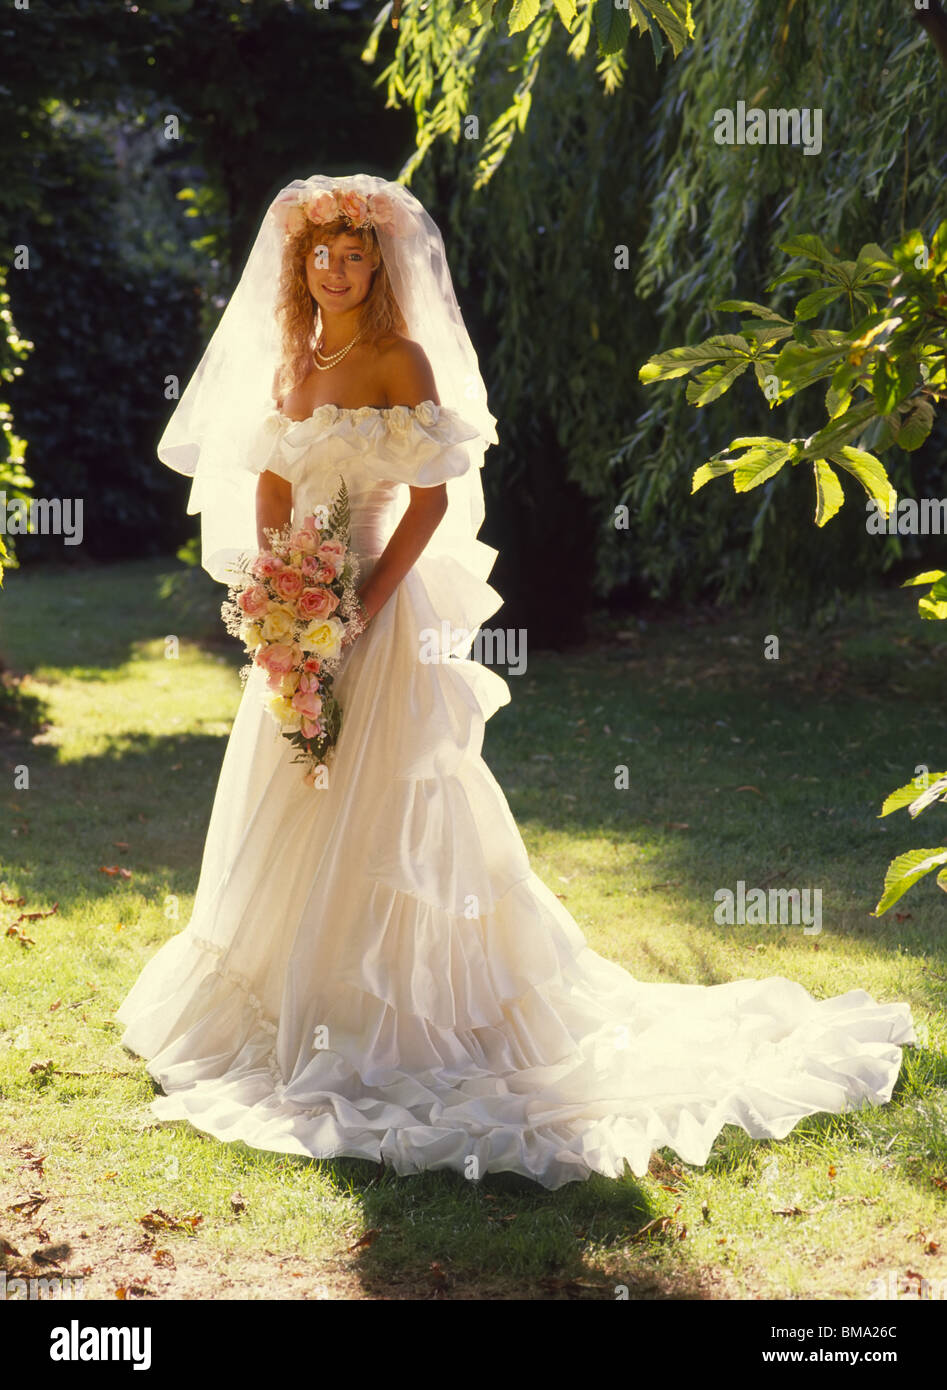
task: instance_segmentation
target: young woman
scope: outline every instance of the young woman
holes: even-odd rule
[[[325,786],[307,785],[266,708],[264,672],[250,674],[226,750],[190,923],[151,959],[118,1012],[127,1046],[143,1057],[165,1094],[153,1102],[154,1113],[257,1148],[320,1157],[347,1155],[385,1161],[401,1174],[446,1167],[469,1177],[512,1170],[553,1188],[596,1172],[645,1174],[652,1150],[668,1145],[687,1162],[702,1165],[723,1125],[738,1124],[755,1137],[782,1138],[805,1115],[888,1101],[914,1027],[906,1004],[878,1004],[861,990],[818,1002],[788,979],[745,980],[714,986],[642,983],[591,950],[569,913],[533,872],[502,791],[481,757],[484,722],[510,695],[498,675],[466,658],[472,637],[501,601],[486,581],[496,553],[475,539],[484,515],[480,470],[496,424],[455,297],[438,228],[405,188],[365,175],[295,181],[272,204],[224,318],[158,446],[163,462],[195,477],[189,510],[202,512],[203,565],[223,581],[236,554],[266,545],[266,529],[301,520],[346,482],[362,612],[335,683],[344,718]]]

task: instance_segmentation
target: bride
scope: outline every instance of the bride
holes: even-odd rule
[[[743,980],[716,986],[642,983],[592,950],[569,913],[533,872],[503,793],[480,755],[485,722],[510,696],[504,680],[467,656],[475,633],[502,601],[486,581],[496,553],[476,539],[484,515],[480,469],[496,423],[452,287],[440,232],[405,187],[359,175],[293,181],[271,204],[233,297],[158,446],[161,461],[194,478],[188,510],[201,513],[204,568],[225,583],[238,556],[267,546],[266,530],[310,513],[345,481],[351,504],[351,545],[360,560],[360,617],[335,681],[344,719],[325,785],[308,786],[265,706],[266,678],[258,666],[250,673],[225,752],[190,922],[149,961],[118,1011],[125,1045],[143,1058],[164,1093],[151,1104],[156,1116],[260,1149],[324,1158],[345,1155],[387,1162],[401,1175],[442,1168],[471,1177],[512,1170],[553,1189],[596,1173],[645,1175],[653,1150],[664,1146],[700,1166],[723,1127],[734,1123],[756,1138],[782,1138],[805,1116],[889,1101],[913,1027],[907,1004],[879,1004],[861,990],[818,1001],[789,979]]]

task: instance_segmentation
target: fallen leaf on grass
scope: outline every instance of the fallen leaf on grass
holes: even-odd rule
[[[166,1268],[172,1269],[176,1268],[174,1259],[170,1251],[164,1249],[160,1249],[153,1252],[153,1261],[155,1265]]]
[[[119,866],[100,866],[100,871],[112,877],[117,876],[127,879],[132,879],[132,871]]]
[[[15,939],[19,944],[25,948],[35,945],[35,940],[25,935],[14,922],[7,929],[5,935]]]
[[[735,789],[739,792],[747,791],[756,793],[758,795],[762,795],[762,793],[758,787],[751,785],[744,785]]]
[[[19,1257],[21,1253],[7,1241],[5,1237],[0,1236],[0,1255]]]
[[[247,1201],[238,1190],[230,1195],[230,1203],[232,1211],[237,1215],[243,1214],[247,1207]]]
[[[47,1201],[47,1197],[39,1193],[30,1193],[27,1197],[8,1205],[7,1210],[31,1216]]]
[[[361,1238],[348,1248],[348,1253],[353,1253],[359,1250],[370,1248],[381,1233],[380,1228],[370,1228]]]
[[[142,1298],[153,1298],[158,1296],[155,1292],[140,1284],[130,1284],[116,1287],[115,1292],[116,1299],[124,1300]]]
[[[203,1215],[192,1213],[179,1218],[167,1213],[161,1209],[154,1209],[138,1220],[145,1230],[151,1232],[161,1231],[182,1232],[193,1237],[196,1233],[196,1227],[203,1222]]]

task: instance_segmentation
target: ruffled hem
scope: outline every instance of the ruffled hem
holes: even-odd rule
[[[132,1021],[122,1041],[149,1060],[148,1072],[168,1093],[149,1107],[160,1121],[186,1120],[223,1141],[241,1141],[254,1148],[323,1159],[344,1156],[388,1162],[401,1176],[443,1167],[475,1178],[494,1171],[512,1171],[552,1189],[593,1174],[644,1176],[653,1151],[669,1147],[687,1163],[703,1166],[724,1126],[735,1124],[757,1139],[781,1139],[808,1114],[844,1112],[889,1100],[899,1071],[902,1045],[915,1041],[906,1005],[878,1005],[862,990],[818,1003],[800,986],[778,978],[713,986],[642,985],[588,949],[574,960],[571,973],[508,1004],[501,1025],[464,1030],[439,1028],[348,983],[336,982],[324,1007],[314,1009],[313,1045],[302,1054],[266,1016],[245,979],[221,966],[218,952],[184,934],[174,940],[175,976],[201,975],[199,1018],[167,1024],[175,992]],[[126,1022],[135,1011],[127,1002],[117,1016]]]

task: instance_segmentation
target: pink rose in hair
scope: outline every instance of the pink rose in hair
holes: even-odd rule
[[[336,194],[330,191],[325,191],[315,195],[308,205],[307,211],[309,219],[316,224],[323,224],[333,221],[338,215],[338,206]]]
[[[361,226],[368,222],[368,206],[364,198],[354,192],[345,192],[339,196],[339,206],[341,214],[354,226]]]
[[[317,720],[313,720],[303,716],[301,723],[301,731],[305,739],[310,740],[321,736],[323,732],[323,725]]]
[[[296,608],[300,617],[309,620],[319,619],[329,617],[337,607],[339,602],[338,598],[327,589],[323,587],[305,589],[299,597],[296,603]]]

